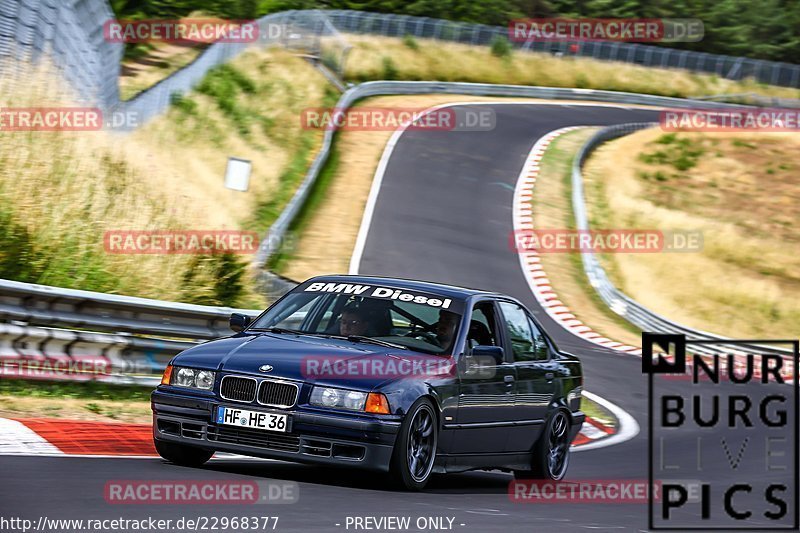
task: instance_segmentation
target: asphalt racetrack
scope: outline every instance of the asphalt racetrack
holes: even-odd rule
[[[572,336],[549,318],[531,294],[516,255],[509,246],[514,188],[531,146],[546,133],[566,126],[599,125],[657,120],[657,111],[582,105],[491,104],[496,113],[496,128],[488,132],[450,132],[408,131],[400,137],[386,168],[359,267],[359,273],[420,279],[499,291],[518,297],[530,307],[561,348],[579,355],[584,363],[585,388],[621,406],[637,420],[643,431],[622,444],[572,454],[567,480],[647,480],[647,391],[639,357],[616,353]],[[276,531],[347,531],[347,517],[411,516],[452,518],[451,530],[475,532],[558,531],[647,531],[647,505],[631,503],[513,503],[507,493],[511,475],[498,472],[475,472],[435,478],[424,493],[391,492],[379,475],[269,461],[214,460],[202,469],[181,468],[155,459],[122,459],[31,457],[0,457],[0,515],[38,520],[43,514],[50,518],[178,518],[205,516],[280,516]],[[252,479],[296,481],[300,492],[297,503],[282,505],[110,505],[104,498],[104,486],[111,480]],[[707,474],[720,483],[766,478],[763,463],[744,457],[733,470],[722,454],[704,464]],[[670,448],[680,455],[694,456],[697,434],[675,435]],[[738,452],[741,440],[726,433],[733,456]],[[771,507],[755,503],[754,515]],[[747,525],[771,525],[764,519]],[[681,382],[665,385],[679,390]],[[715,499],[714,512],[722,505]]]

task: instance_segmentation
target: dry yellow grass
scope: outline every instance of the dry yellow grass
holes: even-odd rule
[[[304,61],[280,50],[253,51],[239,57],[232,66],[249,79],[254,91],[234,94],[232,101],[242,113],[238,122],[225,114],[211,96],[195,93],[188,97],[195,104],[192,113],[177,108],[125,137],[103,132],[0,132],[0,218],[10,213],[15,227],[0,228],[0,232],[30,244],[31,252],[14,249],[0,250],[0,264],[18,265],[19,278],[31,279],[25,272],[34,271],[35,282],[171,300],[203,301],[209,293],[204,289],[220,279],[208,260],[184,255],[111,255],[104,253],[103,237],[106,230],[261,229],[255,221],[257,208],[285,189],[281,180],[290,164],[297,164],[297,152],[315,154],[322,134],[302,130],[298,116],[304,107],[322,105],[327,81]],[[23,89],[10,79],[0,81],[0,107],[72,106],[73,96],[54,89],[62,85],[50,71],[32,72]],[[247,194],[224,189],[224,172],[229,155],[253,161],[251,189]],[[263,299],[249,288],[237,304],[263,308]],[[187,282],[186,272],[195,267],[199,277]],[[250,126],[248,135],[241,131],[242,122]]]
[[[152,168],[169,168],[169,160],[134,145],[121,148],[113,137],[101,132],[21,132],[5,131],[0,133],[3,149],[0,153],[0,204],[17,215],[15,221],[30,237],[34,250],[45,251],[43,255],[60,258],[47,265],[26,265],[43,270],[41,281],[80,287],[102,275],[121,280],[120,284],[108,283],[123,289],[139,288],[136,293],[146,296],[176,296],[179,288],[171,274],[182,270],[189,258],[177,256],[132,256],[103,254],[103,235],[106,230],[119,229],[179,228],[194,221],[202,220],[202,207],[164,195],[147,180]],[[0,88],[4,106],[46,106],[70,105],[70,95],[53,91],[52,73],[40,71],[34,74],[25,91],[19,90],[9,82]],[[130,157],[125,150],[136,152],[149,154],[147,159]],[[23,263],[34,259],[24,256],[9,258]],[[97,257],[105,257],[96,265],[90,264]]]
[[[0,418],[60,418],[72,420],[149,424],[153,420],[149,402],[139,401],[94,400],[67,398],[44,398],[20,396],[0,395]]]
[[[796,252],[800,243],[800,231],[794,210],[800,200],[797,172],[800,167],[800,135],[789,133],[680,133],[672,138],[656,128],[617,140],[601,148],[589,161],[586,170],[588,203],[593,227],[617,227],[669,230],[700,230],[703,234],[704,248],[698,253],[618,254],[601,258],[615,283],[630,296],[656,312],[693,327],[733,337],[790,338],[800,337],[800,261]],[[675,154],[681,141],[695,153],[695,165],[681,172],[669,163],[654,164],[652,155],[658,153]],[[646,163],[637,155],[645,154]]]
[[[346,35],[353,47],[346,65],[346,78],[361,81],[386,78],[389,73],[385,62],[390,60],[397,79],[481,82],[486,83],[536,85],[614,90],[673,96],[751,93],[797,99],[800,93],[797,89],[764,86],[751,80],[736,82],[708,75],[693,74],[685,71],[648,68],[632,64],[598,61],[586,58],[560,58],[544,54],[515,53],[509,58],[498,58],[492,55],[488,47],[478,47],[462,44],[423,40],[418,41],[418,50],[411,49],[399,39],[383,37]]]
[[[302,135],[313,136],[312,156],[321,142],[321,132],[303,131],[299,117],[304,108],[321,106],[327,81],[308,63],[281,49],[247,51],[230,64],[254,82],[257,88],[251,95],[237,95],[236,102],[252,121],[249,136],[237,132],[237,126],[210,96],[193,92],[189,97],[197,106],[196,114],[187,114],[178,109],[173,109],[135,132],[131,137],[138,144],[146,146],[148,151],[169,155],[171,175],[155,167],[149,177],[153,185],[162,188],[167,195],[182,198],[183,202],[205,205],[203,221],[206,227],[221,228],[236,228],[250,221],[257,203],[269,197],[279,184],[279,179],[300,144]],[[250,189],[246,194],[224,188],[224,175],[229,156],[252,161]]]
[[[599,298],[589,283],[583,269],[579,253],[541,253],[541,260],[554,291],[562,302],[585,324],[608,338],[639,347],[641,340],[638,331],[608,309]],[[562,135],[549,145],[543,157],[532,200],[534,227],[551,229],[574,228],[570,182],[571,166],[574,155],[583,143],[595,132],[597,128],[583,128]]]

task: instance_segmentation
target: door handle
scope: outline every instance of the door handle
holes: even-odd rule
[[[504,378],[504,382],[510,384],[514,382],[515,380],[515,379],[513,375],[505,375]]]
[[[544,378],[548,381],[553,381],[555,377],[555,374],[552,372],[546,372]]]

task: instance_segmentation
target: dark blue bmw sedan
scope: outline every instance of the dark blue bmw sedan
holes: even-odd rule
[[[433,474],[479,469],[502,469],[521,477],[561,480],[567,471],[570,445],[585,419],[580,407],[583,376],[579,359],[559,350],[526,307],[511,297],[495,293],[424,282],[364,276],[324,276],[305,281],[255,319],[234,313],[229,323],[236,334],[193,347],[175,356],[166,369],[160,386],[152,394],[155,446],[163,458],[179,465],[201,466],[217,451],[300,462],[368,468],[389,473],[401,488],[420,490]]]

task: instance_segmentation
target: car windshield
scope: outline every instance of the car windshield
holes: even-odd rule
[[[353,341],[370,343],[433,354],[450,355],[457,336],[464,306],[463,301],[436,294],[392,287],[361,284],[329,283],[316,282],[301,285],[253,323],[248,331],[272,329],[285,330],[289,332],[348,338]]]

